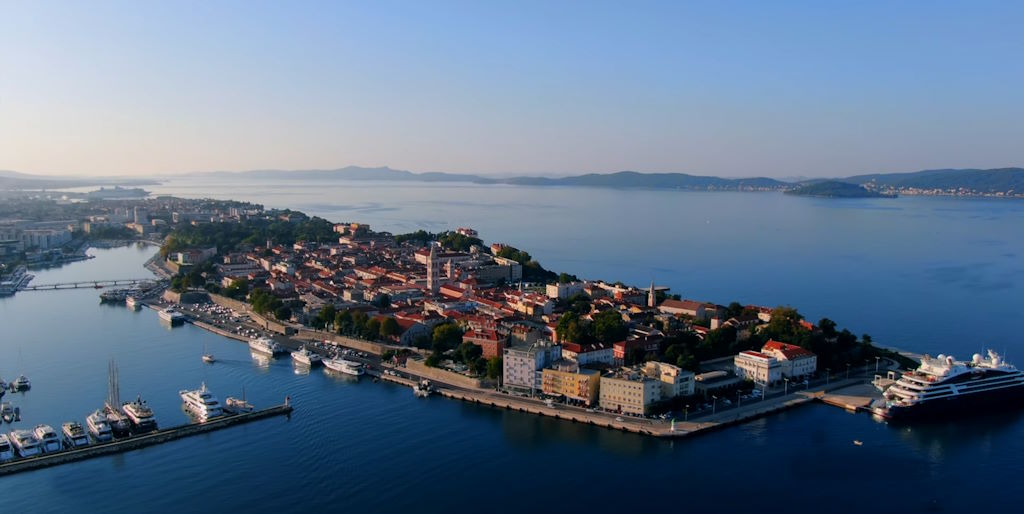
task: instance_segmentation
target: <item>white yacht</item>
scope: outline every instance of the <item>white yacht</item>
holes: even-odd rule
[[[33,434],[39,442],[43,452],[50,452],[59,451],[62,447],[61,440],[54,429],[50,426],[45,424],[40,424],[35,427]]]
[[[283,352],[282,347],[275,340],[265,337],[250,339],[249,344],[250,349],[264,354],[275,355]]]
[[[207,390],[204,382],[200,389],[191,391],[183,390],[179,392],[181,398],[186,409],[202,422],[223,415],[222,407],[217,398]]]
[[[14,430],[9,433],[11,442],[20,457],[29,457],[39,455],[42,451],[39,442],[30,430]]]
[[[1024,403],[1024,373],[1006,362],[990,349],[986,358],[976,353],[969,362],[955,360],[952,356],[940,355],[936,358],[925,355],[917,369],[905,373],[882,393],[885,400],[877,400],[873,405],[873,411],[883,417],[896,420],[902,420],[945,416],[978,411],[993,411]]]
[[[0,404],[0,418],[4,422],[9,423],[13,423],[15,419],[15,413],[12,406],[10,402],[5,401]]]
[[[324,366],[330,370],[354,376],[359,376],[364,374],[364,368],[362,363],[340,358],[324,359]]]
[[[30,381],[26,376],[22,374],[17,377],[10,385],[10,389],[13,391],[24,391],[30,389],[31,385]]]
[[[0,462],[8,461],[13,459],[15,455],[14,453],[14,449],[9,438],[7,434],[0,433]]]
[[[112,440],[113,436],[111,428],[108,423],[106,416],[102,410],[96,410],[86,418],[86,422],[89,432],[96,441],[100,442],[104,442]]]
[[[139,310],[141,307],[140,302],[135,296],[129,295],[125,297],[125,303],[128,308],[135,311]]]
[[[122,410],[131,422],[136,433],[148,432],[157,429],[157,423],[152,410],[145,401],[141,400],[141,395],[135,401],[126,403],[122,406]]]
[[[172,308],[166,308],[158,312],[159,318],[164,321],[174,325],[180,324],[184,322],[185,318],[184,314],[177,311]]]
[[[63,439],[65,447],[71,449],[87,446],[89,442],[86,432],[79,422],[71,421],[62,424],[62,429]]]
[[[307,349],[308,348],[303,347],[296,351],[291,352],[291,356],[294,361],[301,364],[311,367],[315,366],[321,363],[322,359],[320,355]]]

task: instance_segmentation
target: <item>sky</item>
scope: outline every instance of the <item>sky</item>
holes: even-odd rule
[[[745,177],[843,176],[861,173],[960,167],[994,168],[1024,164],[1024,3],[976,1],[751,1],[668,2],[464,1],[282,2],[278,1],[68,2],[0,0],[0,169],[55,175],[155,175],[202,171],[262,169],[327,169],[352,165],[493,175],[559,175],[626,170]]]

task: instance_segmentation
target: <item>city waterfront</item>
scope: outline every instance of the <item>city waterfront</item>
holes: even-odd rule
[[[117,358],[123,399],[140,394],[155,408],[159,422],[168,426],[186,421],[176,391],[206,382],[218,396],[239,395],[244,386],[248,399],[258,406],[274,405],[290,394],[297,413],[290,420],[273,419],[133,452],[4,478],[8,506],[38,512],[56,512],[99,503],[118,493],[118,501],[146,501],[155,511],[183,507],[199,512],[209,507],[196,499],[197,491],[231,498],[237,508],[264,511],[337,506],[373,511],[452,510],[467,504],[491,505],[488,510],[510,511],[543,506],[600,510],[635,507],[762,509],[769,500],[757,495],[729,495],[731,488],[756,488],[766,480],[799,483],[801,500],[809,505],[827,505],[830,512],[946,511],[969,506],[971,493],[984,491],[991,507],[1010,505],[1015,497],[1008,481],[1024,448],[1024,424],[1019,413],[934,426],[899,429],[830,407],[814,405],[760,419],[695,440],[667,441],[437,398],[417,400],[406,387],[363,380],[359,383],[295,369],[287,357],[265,364],[253,359],[245,345],[187,325],[171,329],[159,323],[153,310],[99,305],[97,289],[64,291],[26,292],[0,300],[0,317],[6,330],[0,371],[7,380],[23,372],[33,380],[33,390],[5,396],[23,409],[21,427],[83,418],[105,398],[107,358]],[[154,248],[126,247],[91,251],[97,258],[38,273],[39,283],[110,278],[140,270]],[[509,494],[490,477],[524,477],[518,488],[530,484],[578,485],[571,495],[546,486],[530,494]],[[564,471],[567,465],[603,470],[602,483],[623,485],[621,493],[609,494],[606,487],[587,489],[594,482]],[[199,359],[205,347],[219,359],[209,366]],[[943,351],[919,340],[921,350]],[[250,497],[253,486],[265,493]],[[1002,329],[1010,334],[1009,318]]]

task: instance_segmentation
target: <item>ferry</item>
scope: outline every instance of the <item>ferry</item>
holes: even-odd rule
[[[15,455],[14,453],[14,449],[9,438],[7,434],[0,433],[0,462],[8,461],[13,459]]]
[[[159,311],[158,315],[161,320],[166,322],[172,325],[172,326],[182,324],[185,319],[185,315],[177,311],[172,308],[166,308]]]
[[[365,373],[363,364],[357,362],[339,358],[333,358],[324,360],[324,365],[326,369],[354,376],[360,376]]]
[[[157,429],[157,423],[152,410],[145,401],[141,400],[141,395],[135,401],[126,403],[122,406],[122,410],[132,423],[134,432],[139,433],[152,431]]]
[[[98,442],[106,442],[112,440],[113,436],[111,427],[107,421],[106,415],[100,410],[96,410],[86,418],[86,424],[90,435]]]
[[[907,420],[931,418],[939,418],[961,412],[986,411],[1024,404],[1024,373],[1004,361],[996,352],[989,350],[987,357],[975,353],[970,361],[957,361],[951,356],[939,354],[935,359],[925,354],[918,369],[905,373],[882,393],[884,399],[873,402],[872,411],[879,416],[893,420]]]
[[[264,354],[275,355],[281,353],[284,351],[280,344],[270,338],[264,337],[250,339],[249,344],[250,349]]]
[[[318,365],[323,361],[320,355],[311,351],[304,347],[303,347],[296,351],[290,353],[291,356],[294,361],[300,364],[311,367]]]
[[[41,448],[43,452],[50,452],[59,451],[62,447],[61,439],[60,439],[55,431],[51,426],[44,424],[38,424],[33,431],[34,436],[40,443]]]
[[[202,383],[200,389],[191,391],[185,390],[180,391],[179,394],[182,399],[184,407],[201,422],[220,416],[224,414],[221,406],[217,398],[207,390],[205,383]]]
[[[125,299],[125,306],[134,311],[138,311],[141,307],[140,301],[134,296],[128,295]]]
[[[63,423],[62,426],[63,442],[65,447],[70,449],[83,447],[88,445],[89,441],[86,432],[80,423],[74,421]]]
[[[31,430],[14,430],[9,433],[11,442],[20,457],[29,457],[38,455],[42,452],[39,441],[38,441]]]

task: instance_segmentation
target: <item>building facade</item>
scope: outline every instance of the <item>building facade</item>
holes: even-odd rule
[[[539,342],[529,346],[519,346],[505,349],[503,357],[503,387],[509,390],[534,393],[542,389],[542,369],[561,358],[561,345],[544,342]]]
[[[734,358],[734,363],[737,376],[743,379],[752,381],[759,384],[770,384],[778,382],[782,379],[782,367],[778,360],[771,356],[763,353],[751,351],[743,351]]]

